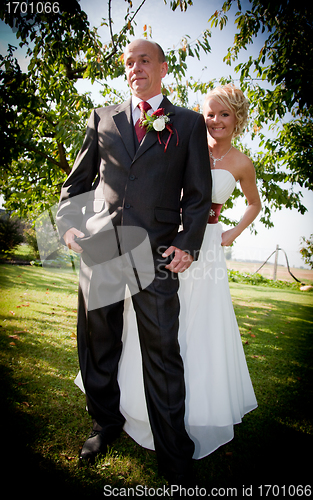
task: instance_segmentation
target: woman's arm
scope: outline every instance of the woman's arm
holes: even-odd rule
[[[239,173],[239,179],[242,190],[247,200],[248,204],[243,216],[237,226],[233,227],[233,228],[222,233],[222,246],[230,246],[236,238],[255,220],[261,209],[261,203],[256,184],[256,176],[253,164],[249,158],[245,156],[245,161]]]

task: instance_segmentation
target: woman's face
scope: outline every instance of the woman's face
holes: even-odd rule
[[[228,138],[232,138],[236,125],[236,118],[235,113],[231,110],[225,107],[225,105],[216,100],[212,97],[205,103],[204,110],[204,116],[208,132],[213,139],[218,140]]]

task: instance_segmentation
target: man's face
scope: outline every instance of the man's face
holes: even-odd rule
[[[124,58],[127,80],[133,95],[143,100],[148,100],[161,92],[161,80],[166,75],[168,67],[166,62],[161,62],[158,47],[154,44],[145,40],[136,40],[128,45],[125,51]]]

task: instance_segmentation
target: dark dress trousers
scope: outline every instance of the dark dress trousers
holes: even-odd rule
[[[97,109],[93,111],[89,120],[86,136],[71,173],[62,188],[57,220],[60,237],[73,226],[90,236],[95,235],[107,225],[114,228],[133,226],[145,229],[149,236],[155,268],[155,276],[151,284],[132,297],[137,319],[139,336],[142,353],[144,382],[148,413],[154,438],[159,468],[176,473],[183,473],[188,469],[195,446],[186,432],[184,424],[185,398],[184,371],[178,341],[179,300],[177,295],[179,282],[177,274],[168,272],[164,266],[171,260],[162,258],[163,251],[172,245],[193,255],[196,259],[201,246],[211,204],[211,175],[204,117],[195,112],[175,106],[165,97],[160,105],[168,115],[174,132],[164,152],[169,133],[166,129],[158,135],[156,131],[149,131],[139,146],[135,136],[131,113],[131,99],[122,104]],[[91,310],[86,306],[92,286],[100,296],[105,286],[94,267],[85,262],[83,252],[79,294],[78,317],[78,353],[89,413],[101,428],[107,433],[108,441],[119,433],[125,421],[119,410],[120,393],[117,378],[118,364],[122,350],[123,300]],[[83,214],[81,208],[81,195],[88,197]],[[177,231],[182,221],[183,230]]]

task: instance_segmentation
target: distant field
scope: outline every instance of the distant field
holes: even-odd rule
[[[260,267],[261,263],[245,262],[233,261],[227,260],[226,262],[228,268],[237,271],[252,274]],[[306,284],[313,283],[313,270],[302,269],[298,268],[290,268],[291,272],[297,279]],[[289,273],[287,267],[279,265],[277,267],[277,279],[284,281],[295,281]],[[273,279],[274,264],[266,263],[258,272],[265,277],[269,279]]]

